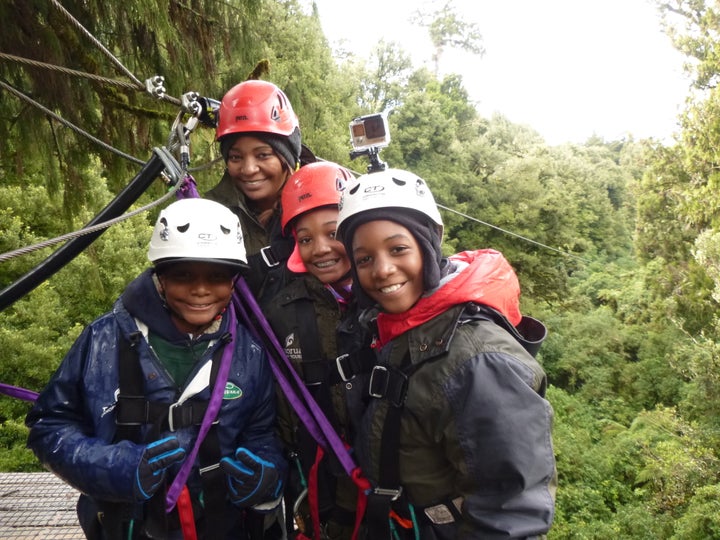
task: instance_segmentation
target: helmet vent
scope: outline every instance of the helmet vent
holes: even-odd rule
[[[230,229],[225,227],[221,225],[220,226],[221,232],[226,235],[230,234],[231,230]]]
[[[392,182],[399,186],[404,186],[408,183],[407,182],[401,179],[394,177],[392,177]]]
[[[186,233],[190,226],[190,225],[188,222],[187,224],[180,226],[177,227],[177,230],[182,233]]]

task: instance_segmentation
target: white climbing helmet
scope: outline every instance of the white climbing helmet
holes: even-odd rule
[[[189,198],[176,201],[161,211],[152,234],[148,251],[148,259],[156,266],[171,262],[188,261],[214,262],[231,266],[239,270],[247,267],[247,257],[239,218],[224,205],[210,200],[198,198]]]
[[[343,230],[347,225],[348,219],[363,212],[376,209],[388,209],[388,219],[392,219],[392,209],[405,209],[417,212],[426,216],[435,224],[441,237],[443,230],[443,222],[433,196],[426,182],[415,174],[401,169],[386,169],[378,172],[368,173],[348,181],[341,195],[337,228],[339,237],[343,235]]]

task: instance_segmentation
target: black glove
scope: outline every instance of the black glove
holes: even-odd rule
[[[279,497],[282,486],[278,471],[274,464],[266,461],[244,448],[237,448],[234,460],[230,458],[223,458],[220,462],[221,469],[227,474],[231,501],[238,507],[250,507]]]
[[[166,469],[171,466],[184,460],[186,455],[185,450],[179,446],[179,442],[174,435],[148,444],[143,453],[136,472],[136,481],[134,486],[135,496],[138,501],[144,501],[150,499],[164,480]]]

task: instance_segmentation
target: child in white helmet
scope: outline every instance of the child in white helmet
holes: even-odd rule
[[[272,376],[265,352],[238,319],[231,301],[235,278],[248,267],[239,219],[223,205],[203,199],[183,199],[162,210],[152,234],[147,257],[154,265],[126,287],[111,311],[89,324],[70,350],[27,416],[28,444],[45,466],[82,493],[78,505],[79,519],[87,538],[182,538],[194,533],[199,538],[249,538],[244,516],[250,508],[270,511],[279,504],[286,464],[274,432],[275,410]]]
[[[428,184],[408,171],[390,169],[361,176],[344,190],[340,205],[338,232],[350,257],[356,296],[375,308],[377,366],[372,370],[367,396],[370,402],[355,440],[359,463],[375,488],[368,496],[365,520],[369,539],[386,540],[392,538],[428,540],[466,538],[538,538],[549,530],[554,514],[555,463],[551,438],[552,408],[545,398],[546,376],[534,356],[546,333],[542,323],[521,315],[518,302],[520,291],[516,275],[502,255],[494,250],[469,251],[445,259],[441,251],[443,224]]]

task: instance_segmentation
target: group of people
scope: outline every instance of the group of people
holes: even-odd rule
[[[546,334],[543,324],[520,313],[518,279],[500,252],[484,249],[443,256],[443,222],[427,183],[412,172],[390,168],[356,177],[342,166],[315,158],[302,144],[299,122],[286,95],[271,82],[245,81],[228,90],[220,105],[216,136],[226,167],[221,181],[202,198],[177,200],[160,212],[147,249],[151,267],[128,285],[111,309],[86,327],[28,413],[29,445],[43,465],[81,492],[77,513],[86,536],[91,539],[180,538],[270,540],[286,538],[340,540],[541,538],[549,531],[554,511],[556,472],[551,435],[553,410],[545,398],[546,376],[534,356]],[[360,489],[330,450],[317,441],[273,376],[272,351],[234,299],[250,291],[289,362],[361,471],[367,487]]]

